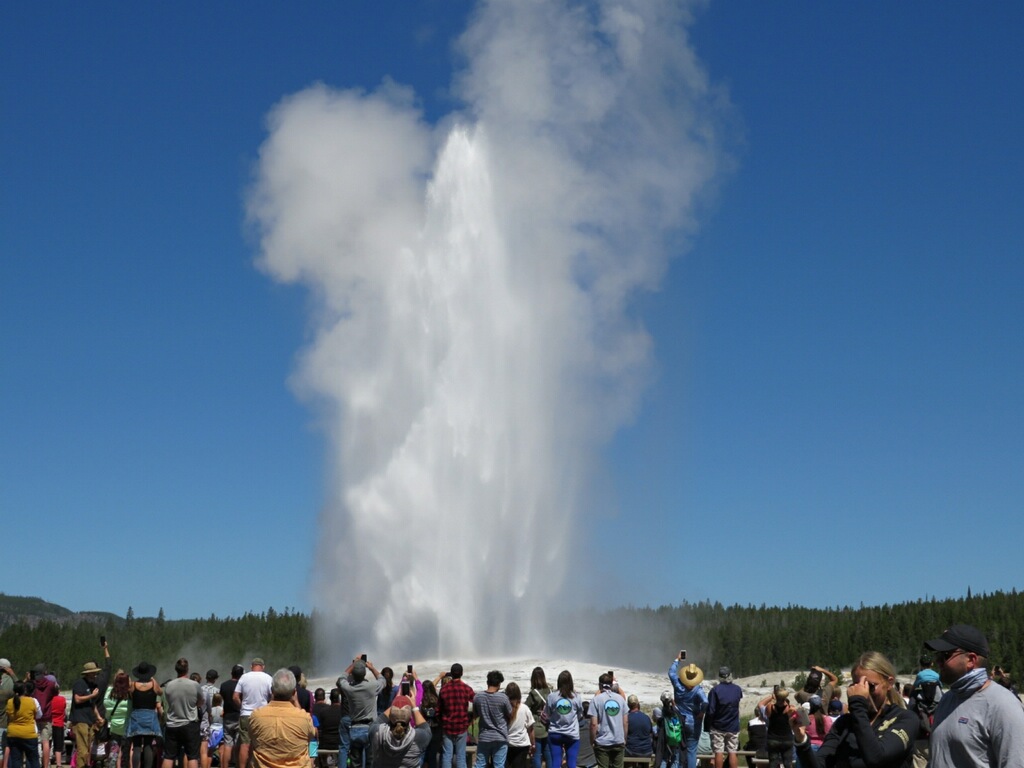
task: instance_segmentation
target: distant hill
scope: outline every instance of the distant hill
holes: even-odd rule
[[[109,612],[76,612],[62,606],[48,602],[38,597],[13,596],[0,592],[0,631],[19,623],[24,623],[34,627],[44,620],[63,625],[76,625],[82,622],[97,623],[104,623],[111,620],[118,624],[123,623],[124,619]]]

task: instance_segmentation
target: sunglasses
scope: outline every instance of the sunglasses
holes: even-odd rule
[[[952,650],[940,652],[935,652],[934,657],[938,663],[945,663],[956,656],[968,653],[970,653],[961,649],[952,649]]]

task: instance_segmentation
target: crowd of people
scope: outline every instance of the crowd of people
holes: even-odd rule
[[[457,663],[432,679],[422,679],[411,663],[400,676],[389,667],[377,668],[365,654],[353,660],[331,689],[309,690],[301,669],[293,665],[270,675],[262,658],[252,658],[248,672],[236,664],[225,682],[213,668],[202,678],[183,657],[174,664],[175,677],[158,684],[155,666],[143,660],[129,672],[113,669],[108,645],[103,641],[103,666],[86,661],[66,700],[43,663],[19,677],[7,659],[0,659],[0,736],[4,768],[62,768],[65,760],[76,768],[264,768],[467,768],[467,744],[475,744],[475,768],[623,768],[628,757],[655,768],[695,768],[701,751],[710,755],[715,768],[738,768],[742,689],[733,682],[729,667],[719,667],[717,684],[705,684],[703,671],[681,651],[668,668],[670,688],[648,715],[636,695],[625,692],[612,669],[600,675],[592,689],[578,691],[570,670],[560,671],[552,688],[542,667],[534,668],[528,683],[506,682],[500,670],[487,672],[485,689],[476,691],[463,680],[463,667]],[[892,663],[880,652],[868,651],[855,660],[844,699],[838,678],[823,667],[813,667],[802,690],[792,693],[781,685],[759,702],[747,727],[747,761],[765,759],[770,767],[839,768],[1024,768],[1024,707],[1002,669],[988,670],[989,645],[983,633],[969,625],[956,625],[929,642],[916,681],[901,691]],[[66,728],[74,749],[65,751]]]

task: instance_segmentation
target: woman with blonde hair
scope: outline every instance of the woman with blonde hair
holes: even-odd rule
[[[847,688],[848,713],[837,719],[817,751],[813,751],[805,727],[793,721],[794,739],[801,764],[806,768],[901,768],[910,757],[919,728],[918,718],[907,709],[896,681],[895,669],[887,657],[876,651],[868,651],[859,657],[852,669],[853,684]]]

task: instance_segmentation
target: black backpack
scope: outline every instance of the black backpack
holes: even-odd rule
[[[911,702],[911,709],[919,715],[923,736],[930,736],[935,711],[943,693],[937,680],[922,683],[914,689]]]

